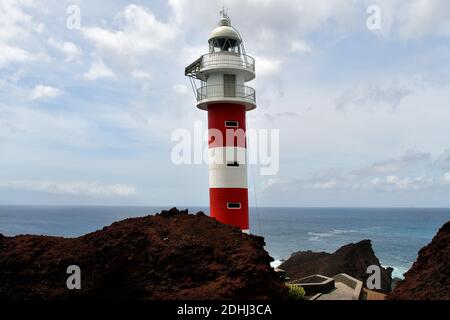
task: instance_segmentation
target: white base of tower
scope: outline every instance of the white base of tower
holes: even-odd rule
[[[246,234],[250,234],[249,231],[249,229],[245,229],[247,230],[242,230],[242,232]]]

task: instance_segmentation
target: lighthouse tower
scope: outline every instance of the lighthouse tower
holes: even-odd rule
[[[240,228],[245,232],[249,232],[246,137],[246,112],[256,108],[256,98],[254,89],[246,86],[246,82],[253,80],[255,76],[255,62],[253,58],[245,54],[244,44],[238,31],[232,27],[230,19],[223,9],[218,25],[212,32],[209,38],[209,53],[205,54],[185,68],[185,75],[190,77],[196,96],[198,109],[208,111],[208,125],[209,139],[208,143],[209,159],[209,179],[210,215],[220,221]],[[197,87],[197,82],[201,83]]]

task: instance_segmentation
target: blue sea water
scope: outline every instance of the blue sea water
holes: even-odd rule
[[[267,250],[276,261],[288,258],[292,252],[307,250],[332,252],[343,245],[365,239],[372,240],[374,251],[384,266],[390,266],[394,268],[393,276],[400,277],[407,271],[415,260],[419,249],[428,243],[444,223],[450,220],[450,209],[388,208],[284,208],[267,207],[257,209],[251,208],[250,213],[251,233],[265,236]],[[97,230],[116,221],[131,217],[142,216],[158,212],[167,207],[83,206],[0,206],[0,233],[10,236],[21,234],[32,234],[74,237]],[[204,207],[188,207],[190,212],[209,211]]]

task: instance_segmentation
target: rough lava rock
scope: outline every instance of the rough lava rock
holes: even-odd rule
[[[320,274],[331,277],[340,273],[345,273],[360,280],[365,284],[367,279],[370,274],[367,274],[367,267],[371,265],[376,265],[380,267],[381,271],[381,292],[390,292],[392,277],[391,279],[392,268],[383,268],[380,263],[373,250],[370,240],[364,240],[354,244],[349,244],[342,247],[333,253],[305,251],[296,252],[278,268],[284,269],[291,279],[297,279],[316,274]]]
[[[388,295],[388,299],[395,300],[450,300],[450,221],[444,224],[429,244],[420,250],[418,256],[417,260],[409,271],[405,273],[405,279],[398,282],[392,293]]]
[[[270,266],[272,259],[264,249],[264,241],[261,237],[243,234],[239,229],[221,223],[202,214],[194,215],[174,208],[156,215],[123,220],[95,232],[76,238],[24,235],[12,237],[0,236],[0,300],[9,299],[283,299],[287,297],[287,289]],[[69,265],[78,265],[81,269],[81,290],[67,290],[66,281],[69,276],[66,272]]]

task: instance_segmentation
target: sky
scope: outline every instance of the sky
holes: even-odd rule
[[[262,175],[257,164],[249,172],[250,205],[270,206],[449,207],[450,201],[450,2],[446,0],[315,0],[181,0],[123,1],[1,0],[0,5],[0,204],[204,206],[208,204],[208,169],[206,164],[176,165],[171,161],[172,133],[180,127],[192,131],[196,120],[206,124],[206,113],[198,109],[183,68],[208,50],[207,37],[217,23],[220,9],[225,5],[233,24],[242,34],[247,53],[256,59],[256,79],[249,84],[257,91],[257,109],[247,114],[249,129],[279,129],[279,171],[274,175]],[[373,4],[379,11],[379,28],[369,28]]]

